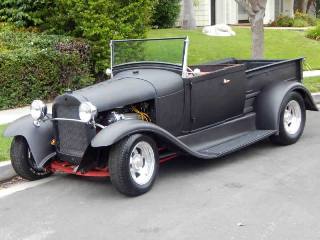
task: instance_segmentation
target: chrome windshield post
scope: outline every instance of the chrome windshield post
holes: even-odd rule
[[[114,53],[113,44],[113,40],[111,40],[110,43],[110,68],[111,72],[110,77],[113,78],[113,61]]]
[[[185,42],[184,52],[183,63],[182,76],[183,78],[187,78],[188,76],[188,55],[189,41],[189,37],[186,37]]]

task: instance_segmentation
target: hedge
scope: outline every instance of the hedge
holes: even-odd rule
[[[181,4],[181,0],[157,0],[159,1],[155,4],[155,8],[154,13],[152,17],[152,23],[153,27],[158,28],[169,28],[174,27],[178,18],[180,14]]]
[[[154,6],[158,0],[23,0],[4,0],[0,2],[0,20],[11,22],[18,26],[30,27],[35,26],[44,31],[54,34],[60,34],[87,39],[91,46],[93,65],[96,73],[102,72],[110,65],[109,52],[109,41],[113,39],[136,38],[143,38],[150,23],[150,19],[152,15]]]
[[[296,11],[293,18],[285,15],[280,15],[276,18],[274,22],[271,23],[271,26],[280,27],[302,27],[315,26],[317,23],[317,19],[305,13],[297,12]]]
[[[31,104],[32,100],[37,99],[50,100],[67,89],[77,89],[91,84],[96,80],[90,74],[90,50],[87,43],[82,40],[52,35],[48,35],[37,33],[8,31],[3,29],[0,34],[0,109],[4,109]]]

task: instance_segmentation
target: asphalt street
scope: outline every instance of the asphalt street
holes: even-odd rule
[[[0,240],[19,239],[31,240],[46,239],[153,239],[179,240],[211,239],[264,240],[268,239],[291,240],[320,239],[320,113],[308,113],[307,125],[304,135],[297,144],[286,147],[273,146],[268,140],[219,160],[204,161],[182,157],[161,166],[159,178],[151,192],[136,198],[125,197],[112,188],[109,179],[90,179],[64,175],[34,187],[0,198]]]

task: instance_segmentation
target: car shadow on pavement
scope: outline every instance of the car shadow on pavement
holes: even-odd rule
[[[164,178],[172,174],[178,175],[181,174],[188,174],[188,173],[192,174],[195,172],[210,171],[224,167],[231,164],[234,164],[241,161],[255,161],[255,155],[263,152],[271,150],[278,146],[273,145],[269,140],[265,140],[251,146],[247,148],[244,148],[240,150],[230,154],[226,156],[215,159],[200,159],[192,157],[186,156],[179,156],[179,157],[161,165],[160,170],[160,178]]]
[[[268,140],[266,140],[249,147],[233,153],[227,156],[216,159],[212,159],[206,160],[193,158],[189,156],[184,156],[182,155],[172,160],[160,165],[159,177],[155,183],[161,188],[174,178],[178,178],[177,182],[189,176],[201,174],[207,172],[213,173],[223,168],[228,167],[233,164],[242,163],[249,161],[255,161],[257,156],[267,153],[276,147]],[[76,192],[76,197],[84,199],[84,198],[89,199],[88,198],[97,200],[102,199],[106,200],[119,199],[126,201],[127,197],[116,191],[112,186],[112,184],[109,178],[82,177],[73,175],[63,175],[60,181],[65,181],[64,185],[70,186],[70,189],[77,188],[81,190]],[[156,193],[156,189],[152,189],[150,193],[154,192],[155,196],[161,193]],[[145,196],[143,195],[139,197]]]

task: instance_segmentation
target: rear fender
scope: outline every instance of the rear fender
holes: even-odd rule
[[[55,149],[50,143],[53,137],[53,125],[51,121],[42,122],[39,128],[33,125],[33,120],[30,115],[21,118],[15,121],[7,127],[4,133],[4,136],[8,137],[23,136],[28,143],[31,152],[36,163],[38,168],[41,169],[47,161],[55,155]]]
[[[257,122],[256,122],[258,129],[270,129],[279,130],[280,112],[281,105],[284,98],[287,94],[293,91],[300,93],[304,100],[305,104],[307,110],[318,111],[318,109],[310,93],[300,82],[286,81],[274,84],[263,89],[256,101],[255,108],[257,115]]]

